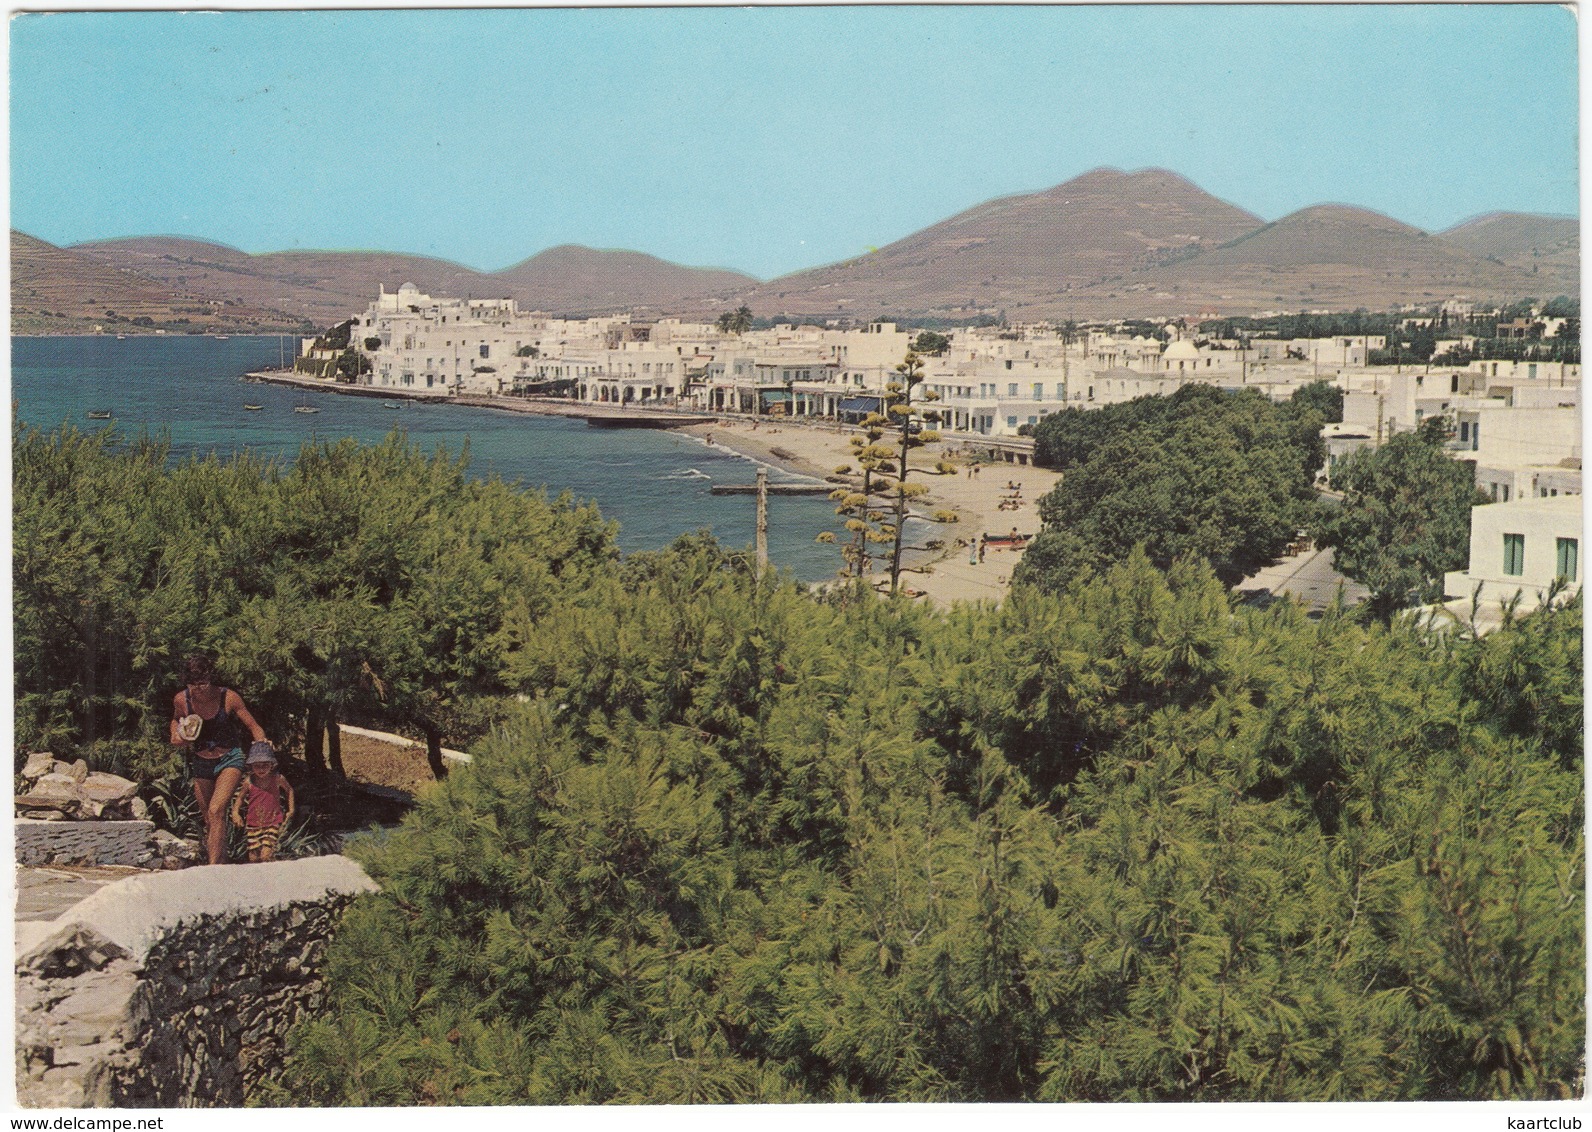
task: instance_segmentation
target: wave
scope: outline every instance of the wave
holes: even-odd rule
[[[667,480],[698,479],[705,480],[711,480],[711,476],[708,475],[695,468],[689,468],[682,471],[671,473],[660,478]]]

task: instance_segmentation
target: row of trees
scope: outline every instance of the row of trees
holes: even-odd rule
[[[1326,398],[1314,387],[1302,391],[1288,405],[1276,406],[1255,389],[1232,395],[1205,385],[1188,385],[1168,397],[1150,396],[1097,410],[1067,409],[1045,416],[1035,428],[1035,463],[1064,472],[1062,482],[1037,504],[1044,529],[1025,552],[1013,581],[1058,592],[1080,575],[1123,560],[1138,547],[1163,569],[1180,556],[1199,556],[1210,563],[1217,576],[1230,586],[1276,557],[1313,514],[1315,474],[1326,458],[1320,434]]]
[[[359,851],[382,890],[356,904],[328,956],[328,1007],[296,1031],[276,1103],[365,1105],[857,1101],[1446,1099],[1570,1097],[1578,1092],[1584,1024],[1580,604],[1538,613],[1483,640],[1307,618],[1294,606],[1235,612],[1217,578],[1185,559],[1162,572],[1140,554],[1056,595],[1021,588],[1003,605],[936,613],[906,602],[816,600],[698,539],[615,565],[529,626],[507,680],[526,699],[397,832]]]

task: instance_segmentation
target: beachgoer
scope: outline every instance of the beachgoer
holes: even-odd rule
[[[268,743],[258,742],[252,745],[246,761],[249,774],[233,801],[232,814],[234,823],[246,831],[248,861],[252,863],[269,861],[274,858],[282,830],[293,815],[295,804],[293,789],[288,781],[278,772],[276,759]]]
[[[985,559],[987,540],[985,537],[981,537],[977,549],[977,560],[979,564],[983,563]]]
[[[970,544],[969,565],[976,565],[979,561],[979,556],[977,547]]]
[[[191,656],[184,664],[185,687],[173,697],[170,742],[190,748],[188,760],[196,799],[205,824],[205,843],[209,864],[223,864],[227,807],[244,775],[244,755],[237,732],[240,723],[256,742],[265,742],[266,736],[237,692],[216,684],[213,662],[204,655]]]

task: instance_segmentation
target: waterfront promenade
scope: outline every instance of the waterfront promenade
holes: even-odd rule
[[[942,433],[945,439],[912,452],[912,479],[929,490],[913,502],[913,509],[924,516],[951,510],[960,517],[957,523],[934,524],[929,536],[943,540],[947,549],[920,568],[903,574],[902,586],[942,608],[960,601],[1002,600],[1021,550],[989,547],[983,563],[971,562],[969,542],[976,545],[980,535],[1033,534],[1040,530],[1035,501],[1059,482],[1059,474],[1030,466],[985,462],[976,476],[969,475],[965,461],[974,458],[980,437]],[[247,375],[250,379],[337,394],[380,397],[390,401],[443,402],[499,411],[581,418],[601,427],[605,418],[647,422],[643,427],[668,428],[786,472],[822,480],[834,475],[837,467],[854,464],[850,440],[860,434],[857,428],[832,422],[711,414],[661,407],[615,406],[510,397],[454,396],[338,384],[292,372],[263,371]],[[948,459],[959,464],[955,474],[936,474],[934,465]],[[1008,483],[1020,484],[1020,499],[1010,501]],[[835,566],[842,564],[837,548]]]

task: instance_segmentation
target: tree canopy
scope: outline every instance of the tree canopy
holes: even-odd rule
[[[621,558],[595,510],[465,474],[465,457],[418,453],[406,440],[308,445],[291,467],[244,458],[171,463],[165,444],[67,432],[14,437],[16,710],[19,747],[43,741],[159,742],[173,666],[197,645],[215,650],[271,730],[311,709],[428,723],[471,744],[474,760],[427,791],[403,824],[351,846],[381,887],[353,904],[326,955],[326,1004],[293,1031],[286,1070],[254,1099],[267,1104],[349,1105],[897,1101],[1566,1099],[1580,1094],[1586,1028],[1580,598],[1515,619],[1481,640],[1403,619],[1360,625],[1335,608],[1313,621],[1296,605],[1238,609],[1204,561],[1132,551],[1062,586],[943,612],[848,591],[813,594],[694,534],[661,551]],[[1220,425],[1186,404],[1199,439],[1226,447],[1258,409]]]
[[[1360,450],[1339,463],[1333,473],[1333,486],[1343,493],[1341,506],[1326,509],[1316,531],[1321,544],[1335,548],[1335,568],[1372,589],[1371,608],[1385,618],[1398,608],[1441,599],[1443,573],[1465,567],[1468,557],[1471,507],[1487,499],[1474,488],[1474,464],[1449,458],[1441,448],[1441,432],[1436,429],[1396,434],[1378,448]]]
[[[1013,582],[1060,590],[1081,573],[1124,560],[1135,547],[1143,547],[1153,562],[1164,569],[1181,556],[1203,557],[1229,586],[1276,557],[1310,513],[1315,472],[1322,462],[1321,416],[1306,402],[1276,407],[1257,391],[1229,394],[1204,385],[1188,385],[1168,397],[1150,396],[1092,411],[1069,409],[1044,417],[1036,427],[1035,462],[1064,471],[1062,482],[1038,502],[1044,528],[1026,552]]]
[[[1199,565],[1161,572],[1139,555],[1061,596],[1021,590],[1004,605],[935,614],[905,602],[818,602],[697,540],[580,594],[539,622],[514,661],[522,704],[397,832],[359,851],[383,890],[356,903],[329,955],[327,1010],[297,1030],[279,1102],[375,1105],[856,1101],[1441,1099],[1575,1096],[1584,1028],[1580,771],[1501,704],[1468,699],[1468,673],[1498,664],[1524,631],[1561,694],[1578,687],[1579,603],[1533,615],[1483,642],[1304,616],[1293,605],[1235,615],[1219,583]],[[1538,704],[1576,731],[1580,699]]]
[[[309,442],[289,467],[244,455],[230,460],[194,459],[171,467],[169,444],[157,439],[28,430],[14,434],[14,611],[18,745],[116,741],[147,769],[173,761],[164,728],[182,657],[204,649],[216,655],[221,672],[245,691],[258,719],[278,739],[303,728],[307,714],[384,722],[427,735],[439,760],[442,737],[464,742],[481,729],[471,705],[502,691],[497,675],[516,646],[511,625],[539,615],[565,590],[581,584],[596,564],[614,558],[613,529],[591,508],[466,475],[468,456],[424,455],[396,431],[384,443]]]

